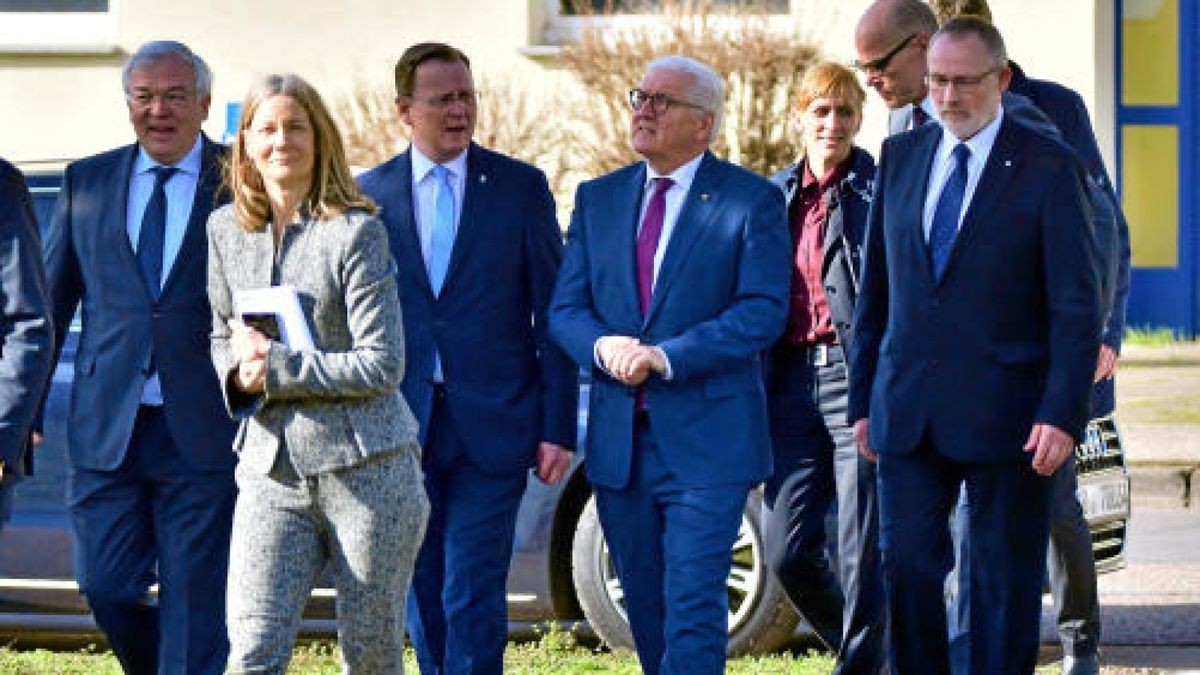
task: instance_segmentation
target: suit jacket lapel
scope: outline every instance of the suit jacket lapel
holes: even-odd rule
[[[412,274],[421,280],[422,287],[429,297],[433,296],[418,234],[415,211],[415,201],[413,197],[412,161],[410,148],[393,160],[391,176],[386,179],[394,186],[385,193],[389,196],[380,206],[386,216],[384,221],[395,224],[389,230],[393,254],[397,259],[397,264],[402,274],[405,269],[413,270]]]
[[[494,181],[490,175],[490,168],[483,154],[473,142],[468,148],[467,163],[467,173],[464,184],[463,206],[451,251],[451,255],[442,292],[452,283],[456,272],[462,265],[468,251],[482,235],[480,231],[484,226],[482,214],[486,214],[492,199]]]
[[[924,211],[929,191],[942,187],[929,184],[935,158],[942,136],[941,125],[925,125],[919,133],[924,134],[917,147],[917,160],[915,165],[919,170],[910,174],[910,180],[918,181],[917,188],[907,192],[913,197],[913,203],[909,207],[915,226],[907,234],[911,242],[910,251],[911,259],[921,261],[920,272],[928,284],[933,285],[932,259],[924,231]]]
[[[136,286],[140,289],[148,302],[152,302],[141,271],[127,228],[127,215],[130,183],[134,163],[139,147],[135,144],[128,147],[121,160],[117,171],[113,172],[108,178],[110,184],[107,194],[119,196],[109,208],[102,208],[102,228],[106,234],[100,241],[112,241],[117,246],[119,258],[123,261],[128,273],[137,281]]]
[[[706,152],[687,194],[669,239],[666,243],[667,248],[657,275],[646,320],[646,325],[652,319],[670,285],[677,276],[683,261],[704,230],[704,226],[713,214],[714,203],[719,200],[714,193],[719,184],[719,174],[716,170],[718,160],[710,152]]]
[[[203,141],[200,169],[193,202],[181,245],[160,293],[160,297],[165,297],[178,282],[179,278],[194,261],[206,245],[206,225],[208,217],[216,205],[217,191],[220,185],[220,171],[217,150],[211,142],[205,137]]]
[[[991,211],[995,202],[1006,189],[1007,184],[1019,171],[1014,167],[1016,155],[1011,119],[1007,117],[1001,123],[1001,127],[987,159],[979,181],[965,212],[959,232],[955,240],[942,280],[950,277],[958,259],[964,255],[962,251],[968,247],[974,239],[978,229],[989,221],[988,215]]]
[[[612,222],[629,224],[617,230],[614,250],[623,258],[616,263],[618,284],[615,290],[623,306],[627,309],[626,316],[630,318],[629,325],[634,326],[643,323],[637,285],[636,254],[636,241],[641,218],[641,206],[645,194],[646,172],[645,163],[641,162],[630,174],[627,185],[613,194],[610,206],[612,210]]]

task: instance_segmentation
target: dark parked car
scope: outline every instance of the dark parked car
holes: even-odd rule
[[[622,594],[608,555],[579,459],[566,481],[547,487],[531,477],[518,519],[514,555],[508,581],[509,624],[514,632],[526,632],[536,623],[554,620],[570,625],[583,621],[610,645],[633,646],[624,615]],[[35,475],[19,487],[13,521],[0,536],[0,645],[13,638],[94,635],[97,630],[74,580],[71,534],[63,503],[67,478],[65,431],[74,353],[79,327],[76,323],[71,329],[47,401],[44,444],[36,452]],[[766,569],[760,533],[761,493],[753,492],[748,500],[739,537],[733,548],[733,568],[727,583],[730,601],[730,652],[736,653],[773,651],[794,637],[799,620],[778,583]],[[1098,569],[1106,571],[1122,566],[1129,505],[1128,480],[1119,436],[1111,418],[1103,418],[1090,424],[1086,441],[1077,448],[1081,500],[1091,525]],[[304,624],[306,634],[333,634],[333,590],[324,583],[313,593]],[[44,232],[62,177],[59,171],[31,172],[28,177]],[[586,408],[580,403],[578,428],[581,445],[587,422]]]

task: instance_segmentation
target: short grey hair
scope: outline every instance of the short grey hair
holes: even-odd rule
[[[211,96],[212,74],[204,60],[182,43],[168,40],[148,42],[139,47],[124,65],[122,72],[122,84],[126,96],[130,94],[130,81],[132,72],[139,68],[152,65],[171,55],[181,58],[192,66],[195,76],[195,85],[197,97],[201,99]]]
[[[970,15],[960,15],[949,20],[934,36],[932,43],[942,39],[958,40],[971,36],[977,37],[984,45],[990,62],[994,68],[1001,69],[1008,66],[1008,62],[1005,43],[999,31],[988,21],[978,16]]]
[[[712,114],[714,119],[709,141],[715,141],[721,132],[724,113],[724,83],[721,77],[709,66],[697,60],[681,55],[670,55],[656,59],[647,65],[646,75],[656,71],[670,71],[686,73],[691,79],[691,85],[685,90],[688,102],[698,106],[703,110]]]

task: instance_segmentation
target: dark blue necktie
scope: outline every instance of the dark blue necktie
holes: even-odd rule
[[[921,127],[929,121],[930,117],[920,105],[913,105],[912,124],[912,129],[916,129]]]
[[[929,243],[935,280],[940,281],[947,265],[959,227],[959,222],[965,195],[968,175],[967,164],[970,157],[970,150],[964,143],[958,143],[953,152],[955,166],[944,186],[938,200],[933,216],[929,239]]]
[[[167,214],[167,203],[164,184],[179,170],[177,168],[159,166],[152,169],[155,175],[155,184],[149,201],[143,215],[138,239],[137,256],[142,273],[152,299],[157,302],[160,294],[161,286]]]

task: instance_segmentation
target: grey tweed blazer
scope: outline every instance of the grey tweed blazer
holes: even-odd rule
[[[269,473],[280,451],[287,452],[298,474],[308,476],[355,465],[373,455],[404,450],[417,452],[417,423],[398,390],[405,363],[401,311],[385,226],[378,218],[357,210],[325,221],[309,217],[286,228],[277,259],[270,226],[257,233],[240,228],[230,204],[212,212],[208,222],[208,293],[212,309],[211,352],[228,411],[241,424],[233,443],[242,463],[261,474]],[[296,287],[318,351],[299,353],[273,341],[266,362],[265,393],[248,397],[233,385],[237,364],[230,351],[227,320],[234,317],[233,291],[271,286],[274,281]]]

